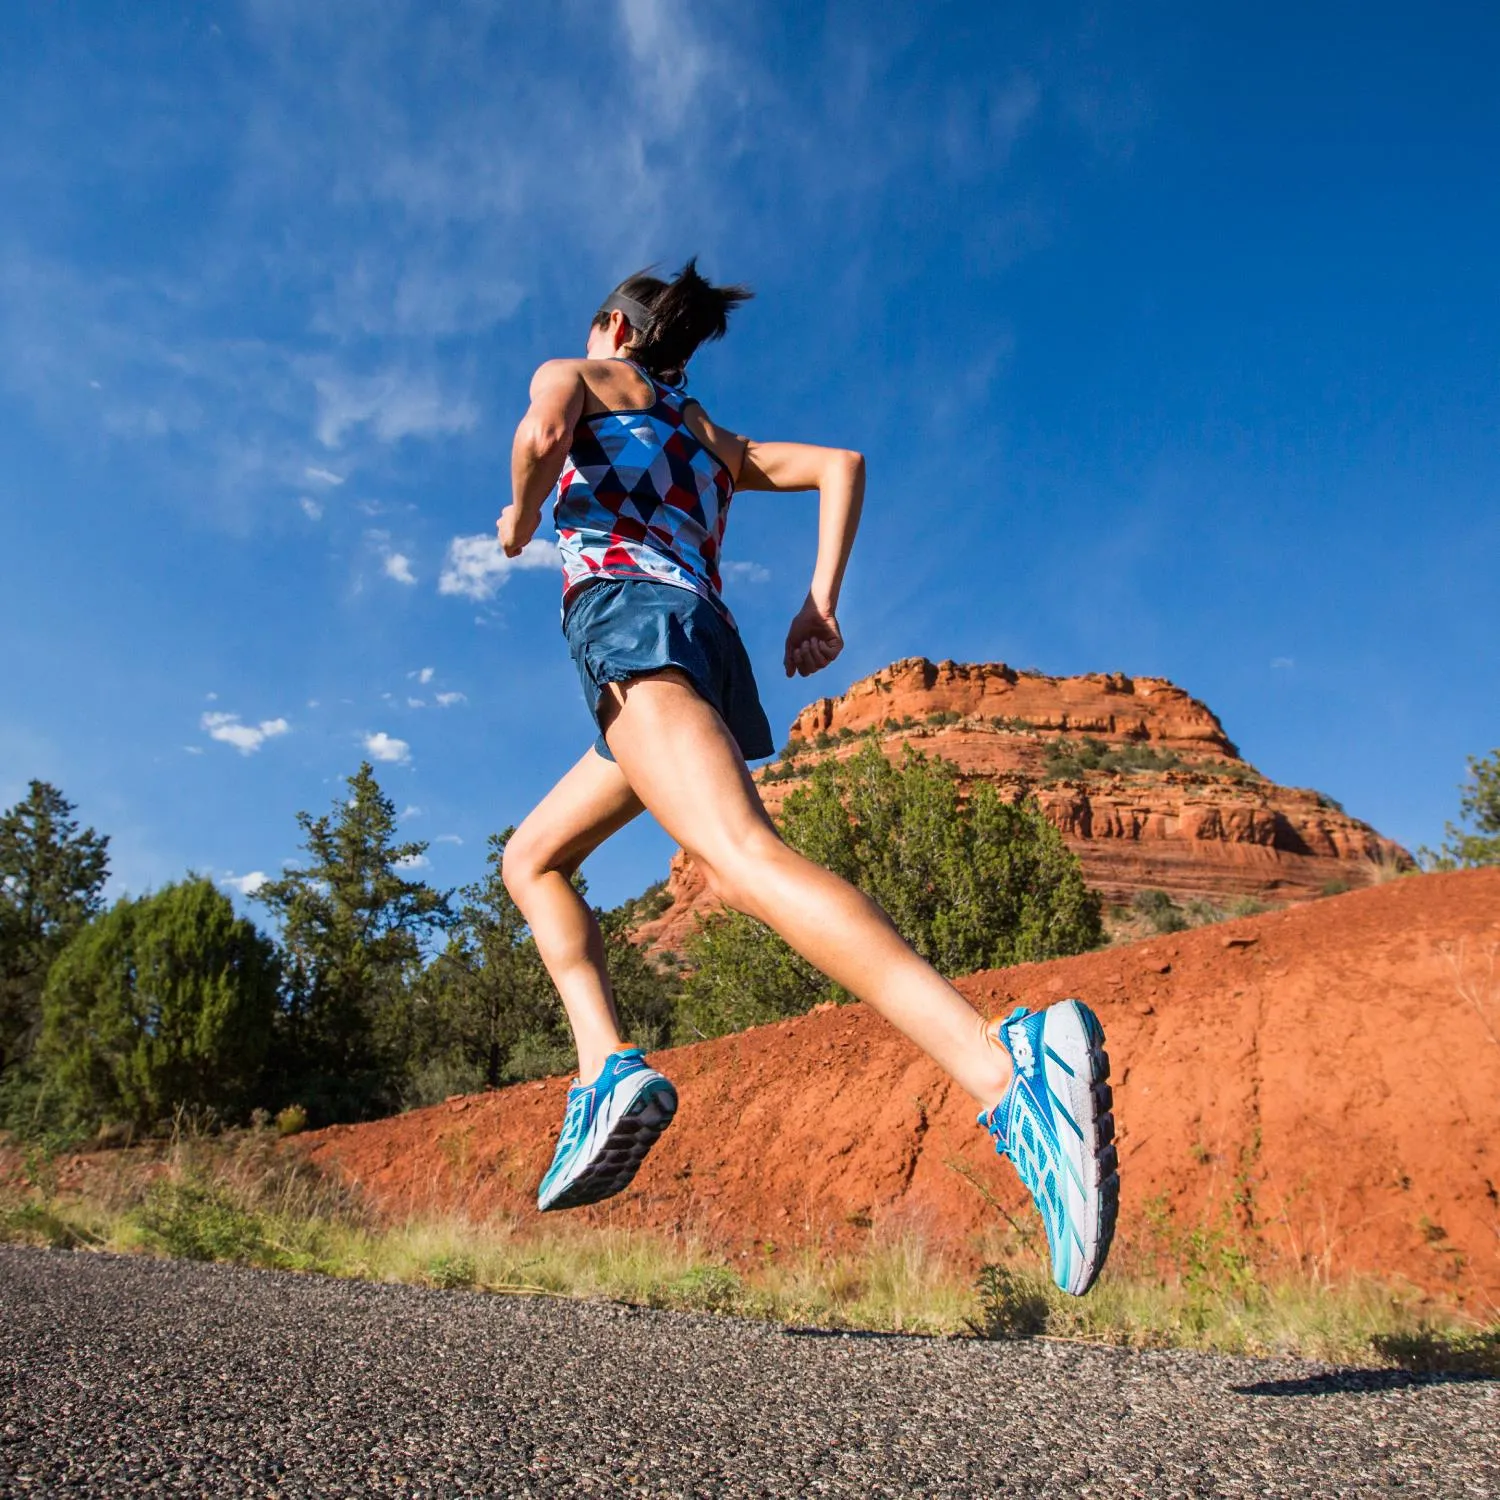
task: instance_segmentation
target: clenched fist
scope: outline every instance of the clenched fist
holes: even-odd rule
[[[810,594],[789,628],[784,655],[784,667],[787,676],[808,676],[830,664],[843,650],[843,638],[833,611],[819,606]]]
[[[505,508],[497,522],[497,530],[499,542],[507,557],[512,558],[519,556],[534,534],[534,527],[528,530],[524,528],[519,507],[514,502]]]

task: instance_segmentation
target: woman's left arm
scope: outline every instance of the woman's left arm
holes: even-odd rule
[[[862,454],[848,450],[793,443],[760,443],[747,440],[736,488],[748,490],[797,491],[816,489],[819,493],[819,545],[809,594],[788,632],[783,664],[788,675],[810,675],[831,663],[842,650],[843,642],[836,615],[841,586],[861,514],[865,482],[865,464]]]
[[[507,557],[517,557],[537,531],[545,501],[562,472],[576,425],[583,411],[586,389],[579,359],[559,359],[546,362],[535,372],[530,389],[530,405],[515,433],[512,456],[513,500],[496,522],[499,539]]]

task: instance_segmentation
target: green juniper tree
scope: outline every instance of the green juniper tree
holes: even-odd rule
[[[419,1033],[410,987],[422,968],[424,939],[453,925],[450,897],[411,875],[425,856],[425,842],[396,840],[396,806],[381,790],[369,762],[347,779],[348,793],[324,816],[298,813],[306,862],[262,886],[254,896],[275,914],[280,926],[287,980],[270,1086],[277,1103],[299,1102],[321,1121],[367,1117],[396,1107]]]
[[[564,1071],[573,1064],[573,1048],[563,1009],[523,917],[501,878],[504,853],[514,827],[490,837],[484,878],[461,889],[462,905],[445,949],[423,977],[425,1043],[416,1065],[412,1102],[433,1102],[447,1092],[484,1087]],[[613,911],[594,910],[605,940],[606,960],[623,1028],[630,1038],[650,1048],[665,1040],[671,1029],[673,986],[628,939],[627,932],[637,904],[629,901]],[[572,883],[581,896],[588,890],[582,875],[575,875]]]
[[[278,989],[278,967],[274,945],[234,911],[231,901],[207,879],[194,877],[138,899],[123,899],[83,928],[54,963],[46,986],[38,1056],[44,1086],[54,1094],[69,1124],[91,1124],[110,1119],[149,1129],[183,1107],[235,1119],[250,1105],[271,1034]]]
[[[496,1087],[512,1077],[518,1051],[558,1055],[561,1069],[566,1041],[559,1004],[523,918],[503,883],[501,868],[506,844],[514,831],[513,827],[490,837],[484,878],[462,888],[458,918],[442,954],[431,965],[423,987],[431,1002],[426,1055],[419,1061],[420,1076],[431,1079],[439,1075],[454,1088]],[[430,1086],[420,1091],[423,1103],[436,1091]]]
[[[784,803],[780,828],[789,845],[856,885],[879,904],[911,946],[945,976],[1087,951],[1103,940],[1099,897],[1085,886],[1078,861],[1032,801],[1009,805],[984,781],[962,798],[955,766],[906,747],[899,767],[891,763],[873,740],[847,761],[824,760]],[[688,943],[689,974],[679,1010],[684,1037],[715,1034],[806,1010],[821,1000],[843,998],[838,989],[760,924],[737,912],[710,918]]]
[[[1470,777],[1462,789],[1461,818],[1467,828],[1449,823],[1445,827],[1446,838],[1441,851],[1422,850],[1423,861],[1432,869],[1447,870],[1500,865],[1500,747],[1485,757],[1468,757]]]
[[[41,1023],[42,997],[50,967],[72,938],[102,906],[102,889],[108,876],[107,839],[91,828],[79,833],[73,805],[51,784],[33,779],[27,797],[0,815],[0,1075],[24,1065],[34,1043]]]

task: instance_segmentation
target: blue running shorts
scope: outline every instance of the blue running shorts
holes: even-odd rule
[[[685,672],[703,698],[718,712],[748,762],[774,754],[771,730],[758,696],[752,666],[739,635],[710,602],[686,588],[645,580],[603,579],[587,584],[567,605],[562,624],[589,708],[597,727],[603,686],[673,666]],[[601,730],[593,746],[602,757],[613,760]]]

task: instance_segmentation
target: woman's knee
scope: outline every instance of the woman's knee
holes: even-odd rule
[[[721,850],[696,850],[692,852],[703,874],[709,894],[730,909],[752,915],[758,914],[766,878],[777,863],[791,852],[774,831],[757,829],[743,840]]]
[[[502,856],[501,875],[508,892],[514,897],[538,879],[555,871],[570,876],[577,867],[577,861],[569,861],[523,824],[506,843]]]

